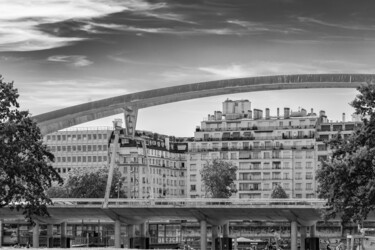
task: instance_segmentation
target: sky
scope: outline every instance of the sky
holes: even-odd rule
[[[342,73],[374,73],[375,37],[375,1],[327,0],[169,0],[162,1],[142,0],[0,0],[0,61],[0,73],[6,82],[13,81],[20,94],[19,101],[22,109],[26,109],[35,115],[78,104],[151,89],[214,80],[256,76],[287,74]],[[276,114],[276,108],[289,107],[295,111],[301,108],[327,111],[328,118],[334,121],[341,120],[342,113],[346,112],[348,119],[353,111],[349,104],[358,92],[354,89],[305,89],[255,92],[198,99],[152,107],[139,111],[137,128],[169,135],[192,136],[196,126],[209,114],[222,108],[222,102],[227,99],[248,99],[252,104],[252,108],[271,108],[271,114]],[[81,126],[112,126],[112,120],[120,115],[80,125]]]

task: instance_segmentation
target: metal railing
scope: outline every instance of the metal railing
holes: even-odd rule
[[[151,205],[154,207],[179,207],[183,208],[190,207],[209,207],[222,206],[235,207],[242,206],[246,207],[253,206],[271,206],[276,204],[286,206],[301,206],[321,208],[326,204],[326,201],[321,199],[249,199],[227,199],[205,198],[171,198],[169,199],[109,199],[108,203],[110,207],[148,207]],[[102,205],[104,199],[100,198],[54,198],[52,200],[55,206],[62,206],[67,207],[71,206],[92,207],[97,207]]]

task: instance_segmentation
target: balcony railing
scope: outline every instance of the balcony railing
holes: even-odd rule
[[[307,145],[289,146],[282,145],[284,146],[267,146],[247,147],[221,147],[209,148],[211,147],[203,148],[193,148],[189,149],[189,152],[205,152],[226,151],[247,151],[272,150],[312,150],[314,149],[314,145]],[[272,158],[276,159],[280,158],[281,159],[287,159],[285,158],[281,158],[277,156],[273,156]]]
[[[248,127],[237,127],[233,128],[231,127],[211,128],[202,128],[196,129],[196,132],[205,132],[224,131],[250,131],[265,130],[269,131],[270,130],[279,130],[298,129],[315,129],[316,126],[314,125],[304,125],[302,126],[272,126],[260,127],[256,126]]]

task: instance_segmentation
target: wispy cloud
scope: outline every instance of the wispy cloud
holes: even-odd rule
[[[303,23],[309,23],[318,24],[323,26],[327,26],[337,28],[352,30],[371,31],[375,31],[375,26],[370,24],[368,25],[359,24],[347,23],[337,23],[329,22],[321,20],[315,18],[307,17],[297,17],[298,21],[302,22]]]
[[[34,82],[24,86],[20,92],[20,102],[22,107],[35,107],[34,103],[38,103],[38,107],[30,111],[35,115],[41,113],[83,103],[102,99],[129,93],[128,90],[122,86],[124,86],[123,81],[116,80],[94,79],[89,79],[85,80],[57,80]],[[51,89],[58,89],[58,91],[51,91]]]
[[[236,78],[248,76],[250,72],[244,68],[244,66],[236,64],[233,64],[229,66],[225,66],[201,67],[197,69],[201,71],[202,71],[224,78]]]
[[[254,22],[235,19],[231,19],[226,21],[227,23],[235,25],[244,28],[243,33],[243,34],[256,33],[266,32],[281,33],[301,33],[305,32],[304,30],[299,28],[291,27],[287,24],[285,24],[279,25],[281,24],[268,23]]]
[[[76,67],[82,67],[87,66],[93,64],[93,62],[89,60],[88,60],[86,56],[78,55],[55,55],[47,58],[48,61],[55,62],[60,62],[75,66]]]
[[[52,32],[48,33],[40,29],[40,25],[62,22],[70,20],[81,21],[100,18],[114,13],[123,11],[136,12],[154,16],[158,18],[171,19],[182,19],[182,17],[171,13],[161,14],[153,14],[153,11],[161,8],[165,8],[166,3],[159,3],[153,4],[143,0],[126,0],[122,1],[110,0],[105,1],[99,0],[35,0],[31,2],[26,2],[22,0],[11,0],[13,1],[0,0],[0,9],[4,10],[0,16],[0,51],[28,51],[49,49],[68,45],[72,43],[86,39],[85,37],[60,37]]]
[[[242,35],[242,32],[239,32],[233,29],[225,28],[196,28],[190,27],[184,28],[180,28],[152,27],[154,28],[146,27],[140,27],[123,24],[116,24],[112,23],[108,24],[91,22],[87,22],[80,28],[83,30],[90,33],[106,33],[106,30],[113,30],[120,31],[133,32],[139,34],[143,33],[156,34],[161,34],[184,35]]]

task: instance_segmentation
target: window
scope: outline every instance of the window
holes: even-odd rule
[[[302,179],[302,173],[301,172],[297,172],[295,175],[295,179],[298,180]]]
[[[51,136],[49,134],[47,137],[47,141],[51,140]]]
[[[87,151],[91,151],[91,145],[87,145]]]
[[[98,145],[98,151],[102,151],[102,145]]]
[[[93,162],[96,162],[97,158],[98,157],[94,156],[92,158]]]
[[[306,162],[306,169],[312,169],[313,167],[312,162]]]
[[[284,162],[283,164],[283,168],[286,169],[290,169],[290,162]]]
[[[197,169],[196,164],[191,164],[190,167],[190,171],[193,172],[197,171]]]
[[[107,161],[107,156],[103,156],[103,161]]]
[[[106,151],[107,149],[107,145],[103,145],[103,151]]]
[[[102,138],[102,134],[98,134],[98,139],[101,140]]]
[[[302,183],[296,183],[295,186],[295,190],[302,190]]]
[[[82,145],[82,151],[85,152],[86,152],[86,145]]]
[[[57,135],[57,140],[60,141],[61,139],[61,135]]]
[[[312,190],[312,183],[306,183],[306,190]]]
[[[81,162],[81,156],[77,156],[77,162]]]
[[[81,140],[81,138],[82,138],[80,134],[78,135],[77,136],[77,140]]]
[[[313,177],[312,172],[306,172],[306,180],[310,180],[314,178]]]
[[[102,156],[98,156],[98,162],[102,162]]]
[[[190,191],[196,191],[196,185],[190,185]]]
[[[103,134],[103,139],[107,139],[107,134]]]
[[[302,169],[302,163],[300,162],[296,162],[295,169]]]
[[[196,175],[194,174],[195,175],[190,175],[190,181],[194,181],[195,183],[196,179]]]
[[[65,141],[66,139],[66,135],[62,135],[62,140]]]
[[[73,156],[72,158],[72,162],[76,162],[76,156]]]
[[[95,134],[92,135],[94,141],[95,140],[97,139],[97,135]]]
[[[87,156],[87,161],[90,162],[91,162],[91,156]]]
[[[91,134],[88,134],[87,137],[88,140],[91,140],[92,136]]]

